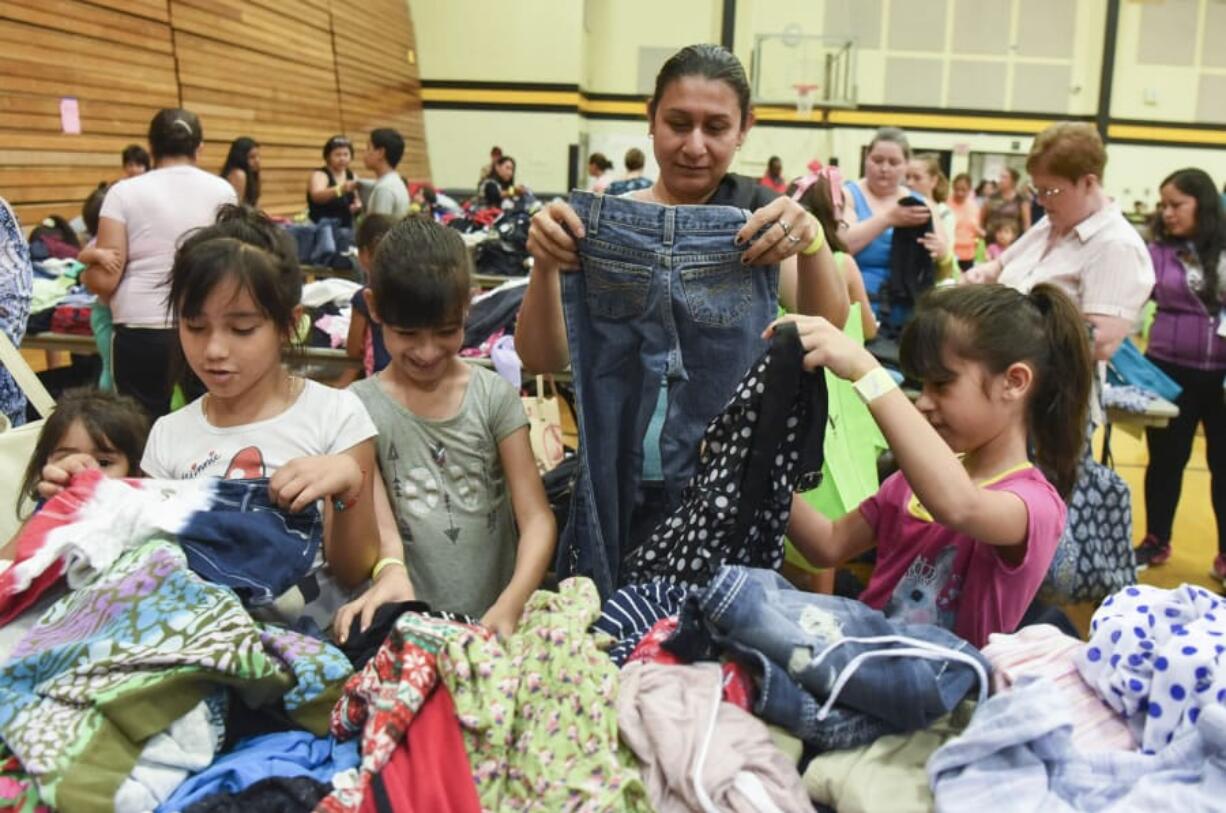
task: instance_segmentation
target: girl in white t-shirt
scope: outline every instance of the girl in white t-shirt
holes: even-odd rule
[[[346,592],[368,579],[378,551],[372,492],[375,428],[357,396],[291,375],[281,363],[282,346],[291,338],[300,310],[302,274],[289,238],[264,216],[246,207],[222,207],[216,224],[192,234],[178,250],[172,271],[169,300],[185,361],[207,390],[205,396],[154,422],[140,467],[147,476],[171,479],[217,476],[231,479],[269,477],[272,500],[283,509],[296,513],[319,499],[326,499],[324,552],[327,568],[316,581],[322,597],[306,610],[322,626],[329,622],[330,611],[341,605]],[[85,463],[63,461],[44,470],[44,485],[54,489]]]

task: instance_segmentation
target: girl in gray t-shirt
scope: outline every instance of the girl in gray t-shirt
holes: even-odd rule
[[[357,612],[368,618],[380,604],[414,598],[428,602],[433,609],[471,614],[501,635],[512,633],[528,598],[539,587],[553,552],[557,533],[528,439],[528,421],[516,389],[490,370],[463,362],[459,357],[470,294],[470,259],[458,233],[428,220],[413,218],[398,223],[382,240],[374,258],[367,304],[373,321],[381,325],[391,361],[383,371],[352,386],[378,429],[376,492],[387,496],[375,501],[382,540],[376,581],[364,595],[338,613],[336,628],[342,639]]]

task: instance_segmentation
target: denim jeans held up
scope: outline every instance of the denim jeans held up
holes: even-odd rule
[[[591,577],[605,597],[618,585],[621,558],[631,543],[629,531],[643,466],[642,444],[664,382],[667,386],[667,410],[659,441],[668,510],[675,508],[697,465],[699,443],[709,421],[721,412],[741,378],[766,347],[759,335],[777,313],[778,268],[744,267],[735,237],[750,215],[745,210],[720,206],[668,206],[575,191],[569,201],[586,228],[579,245],[581,272],[562,274],[562,297],[574,377],[580,445],[580,467],[567,526],[560,540],[557,565],[561,576],[577,574]]]

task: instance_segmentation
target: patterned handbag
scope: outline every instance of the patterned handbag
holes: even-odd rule
[[[1094,460],[1090,453],[1083,460],[1078,480],[1069,498],[1066,524],[1038,598],[1049,603],[1099,602],[1122,588],[1136,583],[1136,564],[1132,546],[1132,521],[1131,492],[1126,482],[1110,467]],[[1104,459],[1110,461],[1109,444]]]

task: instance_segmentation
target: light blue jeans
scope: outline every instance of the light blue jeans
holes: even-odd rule
[[[760,692],[755,711],[765,720],[779,725],[823,749],[848,748],[874,741],[881,734],[924,729],[953,709],[969,693],[977,690],[981,701],[986,699],[991,666],[975,648],[946,629],[931,625],[900,624],[887,620],[882,613],[854,600],[799,591],[773,571],[725,565],[703,592],[692,594],[682,612],[678,631],[665,647],[687,658],[711,657],[713,650],[729,650],[761,675]]]

